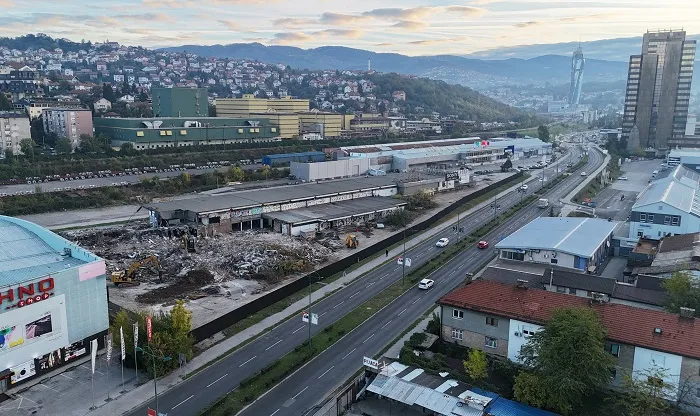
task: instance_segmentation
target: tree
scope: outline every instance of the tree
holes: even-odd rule
[[[40,116],[31,120],[30,125],[30,134],[35,143],[39,144],[39,143],[43,144],[44,142],[45,136],[43,124],[43,118],[44,117]]]
[[[477,349],[472,349],[469,353],[468,359],[463,362],[464,367],[465,371],[471,379],[476,381],[484,379],[487,375],[487,367],[488,363],[486,358],[486,354],[482,351]]]
[[[228,178],[229,178],[233,181],[242,181],[245,177],[245,172],[239,167],[237,166],[233,166],[228,170],[227,174]]]
[[[103,98],[104,98],[113,103],[115,102],[115,95],[111,85],[107,84],[108,83],[103,83],[103,90],[102,94]]]
[[[133,334],[132,321],[127,311],[122,308],[116,315],[110,326],[110,331],[112,334],[113,344],[116,348],[120,348],[120,328],[122,328],[127,353],[133,354]]]
[[[138,153],[134,148],[133,144],[130,142],[125,142],[121,144],[120,149],[120,154],[124,155],[125,156],[134,155]]]
[[[569,414],[591,394],[609,383],[613,361],[611,356],[604,349],[606,332],[595,311],[591,309],[574,307],[557,310],[542,330],[532,335],[520,351],[519,358],[531,370],[546,393],[546,406],[564,414]],[[523,385],[520,390],[526,390]]]
[[[19,145],[22,153],[25,157],[33,159],[34,157],[34,149],[36,145],[36,143],[30,138],[25,138],[20,141]]]
[[[440,316],[436,313],[434,312],[431,319],[428,323],[426,328],[426,332],[432,334],[440,336],[441,330]]]
[[[69,139],[65,137],[63,137],[57,140],[55,148],[57,153],[62,154],[68,154],[72,152],[72,145]]]
[[[662,286],[666,293],[666,298],[664,304],[666,310],[672,313],[679,313],[681,307],[691,308],[695,309],[695,317],[700,316],[700,286],[697,281],[688,272],[674,272],[672,277],[663,281]]]
[[[510,159],[508,157],[505,162],[501,165],[501,171],[503,172],[507,172],[511,169],[513,165]]]
[[[540,125],[538,128],[538,138],[543,141],[548,143],[550,139],[550,135],[549,131],[548,126],[544,125]]]
[[[655,368],[650,370],[646,370],[634,376],[629,375],[625,375],[623,385],[626,391],[620,396],[620,401],[622,416],[653,416],[667,414],[670,407],[667,397],[672,397],[672,393],[676,390],[673,385],[664,381],[667,375],[667,370],[663,368]]]
[[[0,111],[8,111],[12,110],[12,105],[5,94],[0,92]]]
[[[540,408],[548,407],[548,394],[538,375],[532,373],[527,371],[522,371],[515,377],[514,392],[514,396],[516,400]]]

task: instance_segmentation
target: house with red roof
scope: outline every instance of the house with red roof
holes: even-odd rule
[[[683,402],[694,408],[694,413],[700,413],[700,320],[693,317],[695,310],[689,309],[678,315],[661,311],[608,302],[602,297],[589,299],[535,288],[523,281],[518,286],[494,281],[477,280],[442,297],[438,302],[441,308],[442,340],[477,349],[519,363],[519,352],[530,336],[543,328],[557,309],[568,307],[591,308],[596,312],[607,331],[606,349],[615,359],[615,370],[610,383],[614,387],[620,387],[626,375],[636,378],[647,377],[651,370],[664,369],[664,381],[674,388],[667,393],[670,399],[682,398]]]

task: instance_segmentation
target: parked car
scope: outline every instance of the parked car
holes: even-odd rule
[[[424,290],[426,290],[432,288],[434,285],[434,280],[428,279],[422,279],[419,283],[418,288]]]
[[[617,179],[622,180],[628,180],[628,177],[624,176],[621,176]]]
[[[528,189],[528,185],[527,184],[523,184],[520,188],[522,191],[526,191]]]
[[[488,242],[483,240],[481,241],[479,241],[477,245],[477,248],[482,249],[484,249],[488,248]]]
[[[581,176],[585,176],[583,177],[587,176],[586,172],[584,171],[585,172],[581,172]]]
[[[449,239],[447,238],[442,238],[438,240],[436,244],[436,247],[445,247],[448,245],[449,241]]]

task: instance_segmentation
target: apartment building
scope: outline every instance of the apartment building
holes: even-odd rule
[[[24,113],[0,112],[0,157],[4,158],[7,151],[9,151],[16,155],[17,154],[21,154],[20,143],[22,139],[31,137],[29,119]]]
[[[625,376],[636,378],[647,377],[649,372],[658,369],[663,370],[665,382],[672,386],[666,393],[671,400],[681,397],[684,404],[697,414],[700,408],[700,320],[693,318],[694,310],[688,310],[679,315],[604,301],[602,297],[587,298],[533,288],[523,281],[518,286],[491,281],[479,280],[453,291],[437,301],[441,308],[441,335],[444,340],[471,348],[477,348],[489,354],[520,362],[519,351],[528,341],[529,337],[544,327],[556,309],[567,307],[590,308],[596,312],[607,331],[607,340],[604,347],[614,358],[615,368],[611,376],[611,388],[621,388]]]
[[[80,145],[80,135],[85,134],[93,136],[93,126],[92,113],[90,109],[67,108],[47,108],[42,110],[42,114],[45,133],[54,133],[59,138],[65,137],[69,139],[74,149]]]

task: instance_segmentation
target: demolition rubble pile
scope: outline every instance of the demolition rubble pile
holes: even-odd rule
[[[308,271],[332,259],[334,249],[318,243],[267,231],[244,231],[197,238],[195,242],[195,252],[188,252],[181,230],[177,232],[150,228],[147,223],[104,229],[85,229],[61,233],[64,237],[95,253],[106,260],[108,271],[125,270],[133,263],[153,255],[157,257],[163,281],[159,281],[158,269],[150,265],[139,270],[137,280],[142,283],[164,283],[168,285],[139,295],[139,301],[153,303],[197,290],[204,291],[203,295],[216,293],[218,284],[238,279],[254,279],[263,285],[279,282],[290,275]]]

